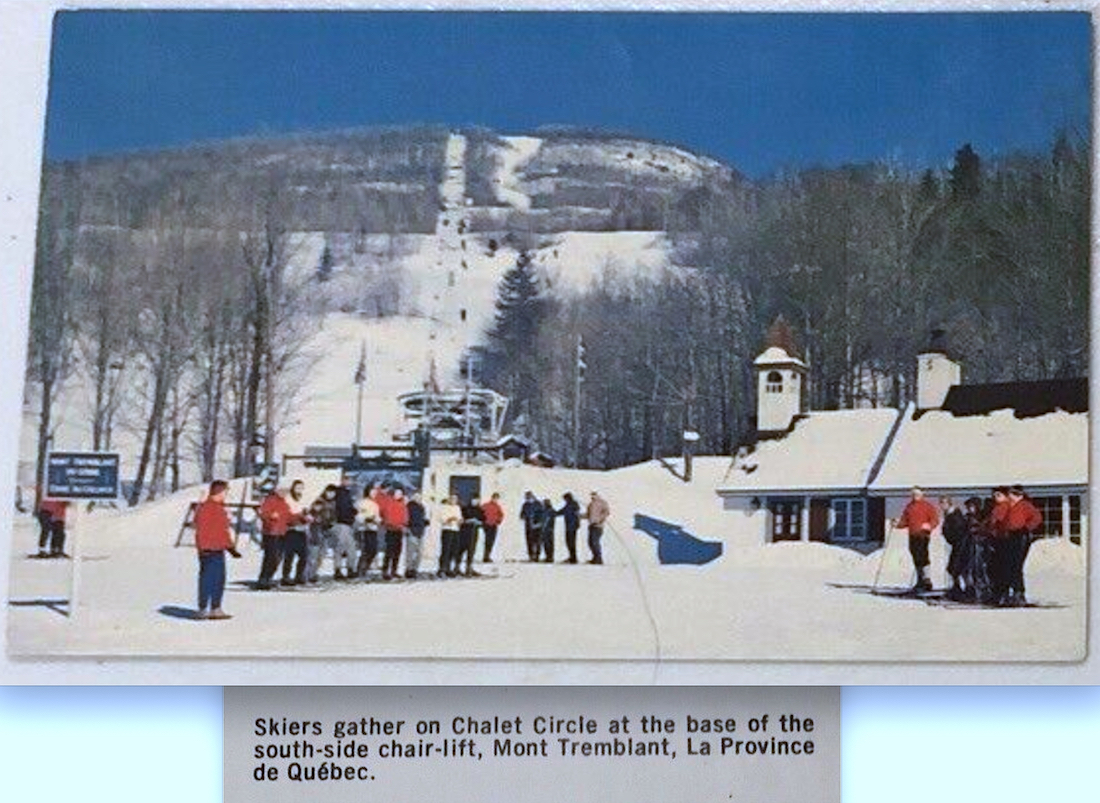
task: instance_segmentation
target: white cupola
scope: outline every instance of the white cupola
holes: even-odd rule
[[[769,329],[764,351],[753,361],[757,376],[757,432],[762,433],[773,433],[784,432],[790,428],[795,418],[803,413],[803,384],[807,366],[796,354],[790,327],[780,315]]]
[[[940,328],[932,329],[929,345],[918,354],[916,398],[917,409],[922,410],[938,409],[942,406],[951,387],[961,383],[961,365],[949,357],[946,342],[946,331]]]

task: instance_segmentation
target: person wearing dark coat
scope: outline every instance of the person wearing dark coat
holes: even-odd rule
[[[562,517],[565,531],[565,541],[569,556],[564,562],[572,564],[578,563],[576,552],[576,541],[580,523],[581,513],[579,504],[570,492],[566,492],[563,496],[565,505],[556,513]]]
[[[552,563],[554,558],[555,543],[555,531],[556,511],[551,500],[548,498],[542,501],[543,510],[541,544],[543,556],[543,560],[548,563]]]
[[[940,502],[942,518],[941,531],[945,541],[952,547],[947,566],[948,573],[952,578],[952,586],[946,594],[951,598],[960,601],[973,598],[972,580],[970,571],[971,567],[972,547],[966,515],[950,497],[941,497]]]
[[[1007,525],[1007,515],[1009,507],[1008,488],[1003,486],[993,489],[992,500],[984,526],[988,535],[987,550],[989,564],[990,586],[989,603],[995,605],[1003,605],[1010,596],[1011,574],[1011,557],[1010,540]]]
[[[336,512],[335,501],[337,486],[331,484],[326,486],[322,493],[310,506],[308,516],[310,522],[307,541],[307,562],[305,576],[306,584],[316,584],[319,579],[319,572],[324,560],[326,545],[330,540],[329,532],[336,522]]]
[[[418,575],[419,566],[421,560],[423,537],[429,523],[427,513],[420,492],[415,492],[407,504],[408,518],[408,524],[405,537],[405,575],[407,579],[415,579]]]
[[[471,501],[461,507],[462,517],[462,522],[459,533],[459,544],[456,562],[456,569],[460,570],[463,557],[466,561],[465,575],[474,576],[473,563],[477,545],[479,529],[484,520],[484,515],[479,498],[474,497]]]
[[[528,555],[530,561],[537,561],[539,556],[541,537],[542,504],[537,500],[531,491],[525,491],[524,502],[520,511],[520,517],[524,523],[525,532]]]
[[[964,502],[968,539],[972,549],[969,564],[970,592],[967,599],[980,604],[988,604],[991,600],[991,582],[989,570],[989,535],[986,524],[990,514],[979,497],[971,497]]]

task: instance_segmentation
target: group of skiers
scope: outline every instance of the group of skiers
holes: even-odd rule
[[[609,505],[597,492],[593,491],[586,510],[582,513],[580,505],[571,492],[563,493],[563,505],[560,509],[555,507],[551,499],[547,498],[540,501],[531,491],[526,491],[520,513],[524,526],[529,560],[533,562],[543,561],[552,563],[554,559],[556,520],[560,516],[564,526],[565,544],[570,556],[562,562],[577,564],[577,535],[582,517],[588,520],[588,543],[590,554],[589,564],[599,565],[603,563],[601,541],[604,527],[610,515]]]
[[[928,500],[920,488],[912,488],[910,501],[892,526],[909,530],[909,549],[917,575],[912,592],[925,593],[934,590],[928,576],[929,544],[933,531],[938,528],[951,549],[947,570],[952,579],[952,586],[947,592],[948,597],[958,601],[1007,607],[1027,605],[1024,570],[1029,548],[1043,524],[1042,514],[1030,500],[1021,486],[993,488],[990,498],[970,497],[960,507],[949,497],[941,497],[938,507]]]
[[[351,478],[345,476],[339,485],[328,485],[311,504],[304,499],[305,484],[299,480],[268,495],[259,506],[258,518],[262,528],[262,561],[256,588],[263,591],[275,587],[278,573],[282,587],[317,583],[325,556],[331,555],[334,580],[345,581],[367,576],[379,554],[382,580],[397,579],[403,551],[405,579],[419,577],[423,543],[430,517],[418,491],[407,497],[402,487],[373,484],[356,500]],[[505,513],[497,492],[486,503],[475,497],[463,504],[454,494],[439,505],[437,512],[440,531],[439,558],[436,577],[477,576],[474,566],[480,532],[485,533],[481,562],[492,563],[492,554]],[[221,606],[225,582],[225,553],[237,556],[225,505],[226,482],[215,481],[193,517],[199,561],[199,618],[228,619]],[[549,499],[539,503],[528,491],[520,515],[526,530],[529,559],[553,561],[555,517],[562,516],[570,563],[577,563],[576,536],[581,517],[589,518],[590,563],[601,564],[600,537],[611,510],[596,491],[584,513],[570,492],[564,495],[564,508],[556,511]]]
[[[405,577],[415,579],[419,570],[422,542],[428,523],[427,512],[418,492],[406,498],[403,488],[375,484],[367,488],[360,499],[356,499],[350,477],[345,477],[340,484],[329,484],[310,505],[304,499],[304,483],[298,479],[287,489],[278,489],[265,498],[257,513],[262,527],[263,560],[256,587],[262,590],[274,587],[276,573],[281,564],[281,585],[288,586],[317,583],[320,568],[327,554],[331,555],[334,580],[350,580],[365,575],[380,554],[383,580],[397,578],[403,547],[405,554]]]

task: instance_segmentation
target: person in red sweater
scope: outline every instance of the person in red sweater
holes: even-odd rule
[[[909,530],[909,549],[918,576],[913,590],[918,592],[931,591],[933,586],[927,574],[929,563],[929,544],[932,532],[939,523],[939,512],[935,506],[925,498],[922,489],[915,487],[911,490],[911,497],[900,517],[892,522],[892,527]]]
[[[989,582],[989,592],[985,602],[996,605],[1002,605],[1009,595],[1012,558],[1012,548],[1010,542],[1008,527],[1008,514],[1010,506],[1007,487],[1002,486],[993,489],[991,493],[991,503],[984,527],[987,538],[986,546]]]
[[[64,556],[64,545],[66,536],[65,521],[69,503],[63,500],[53,499],[43,499],[39,505],[37,516],[41,527],[39,540],[38,557],[43,558],[58,558]]]
[[[273,577],[283,557],[284,547],[287,532],[292,522],[293,514],[286,498],[286,489],[278,488],[266,497],[260,507],[258,515],[262,526],[262,540],[263,556],[260,573],[256,587],[260,590],[267,590],[273,587]]]
[[[491,555],[499,527],[504,519],[504,513],[500,501],[500,493],[493,493],[490,500],[482,505],[482,511],[484,515],[483,528],[485,535],[485,540],[483,558],[483,563],[492,563]]]
[[[385,502],[379,501],[380,514],[385,532],[385,550],[384,554],[382,580],[389,580],[397,575],[404,535],[409,522],[407,503],[402,488],[396,488],[391,493],[382,495],[388,497]]]
[[[997,602],[1002,605],[1017,606],[1026,605],[1024,574],[1024,567],[1032,541],[1043,524],[1043,516],[1027,496],[1021,486],[1015,485],[1008,490],[1008,506],[1004,516],[1004,527],[1007,533],[1006,546],[1005,569],[1007,577],[1007,596]]]
[[[199,562],[198,618],[203,619],[227,619],[231,617],[221,609],[226,578],[225,559],[226,551],[238,559],[241,554],[236,550],[228,516],[224,504],[228,484],[220,479],[211,483],[207,498],[197,506],[194,517],[195,541]]]

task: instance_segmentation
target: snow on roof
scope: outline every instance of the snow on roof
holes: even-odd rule
[[[894,408],[814,412],[796,421],[793,431],[781,438],[759,441],[751,451],[743,450],[738,453],[717,490],[722,495],[821,490],[857,491],[863,488],[899,414]]]
[[[1086,485],[1088,481],[1088,413],[1068,413],[1061,410],[1037,417],[1018,418],[1012,409],[1001,409],[985,415],[956,416],[944,411],[927,411],[904,420],[879,473],[870,486],[871,491],[902,489],[916,485],[927,488],[959,488],[976,489],[1019,483],[1025,487],[1046,486]]]
[[[805,363],[796,357],[791,356],[786,350],[778,346],[769,346],[765,351],[755,358],[754,365],[758,366],[771,365],[788,365],[792,364],[805,367]]]

